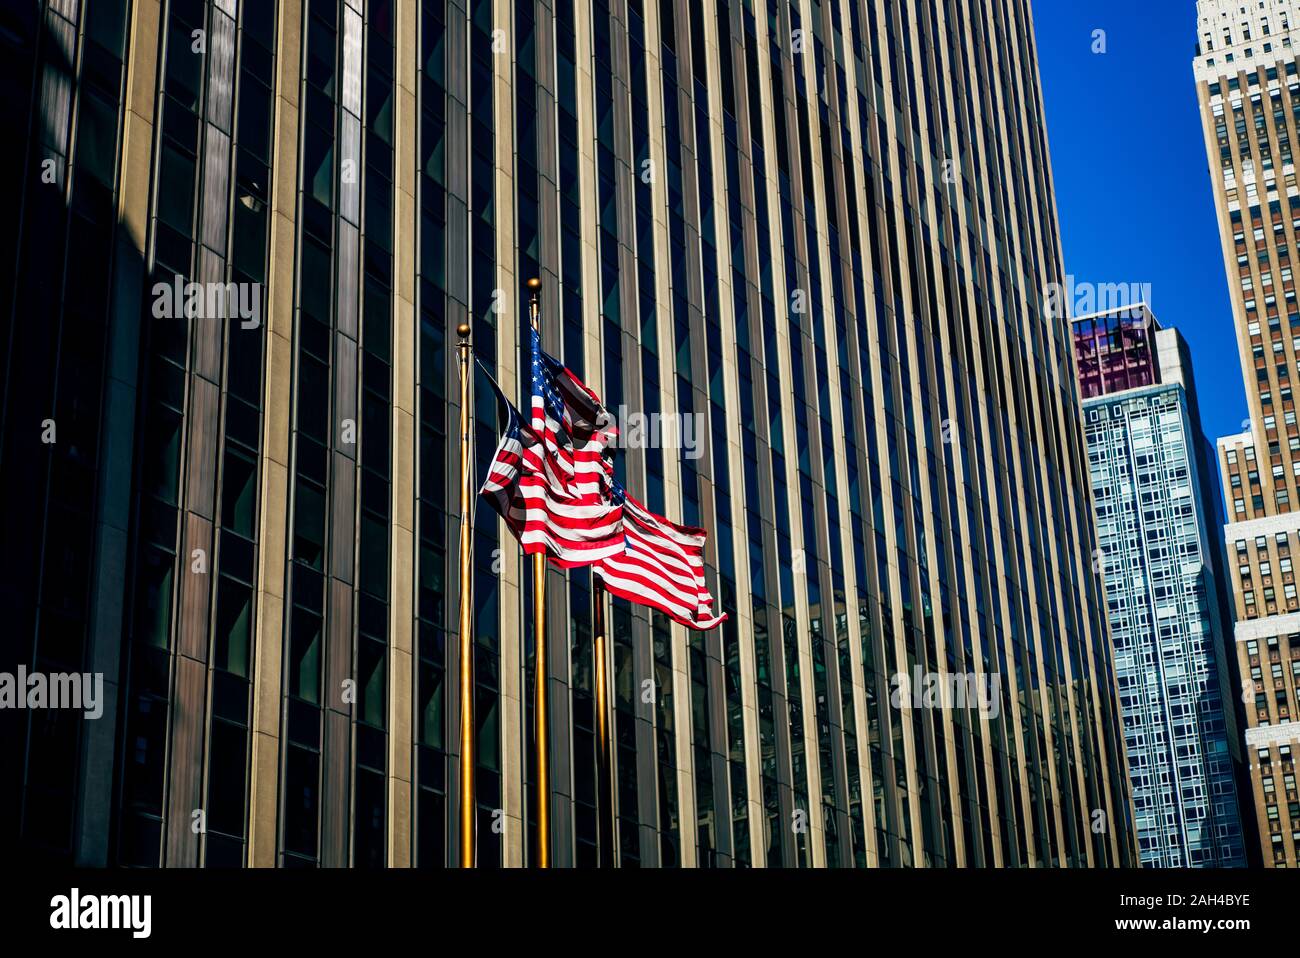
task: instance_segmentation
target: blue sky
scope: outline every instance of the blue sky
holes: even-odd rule
[[[1247,413],[1192,70],[1196,25],[1194,0],[1033,0],[1035,25],[1066,272],[1082,282],[1151,284],[1151,306],[1162,325],[1178,327],[1190,346],[1204,431],[1210,439],[1239,431]],[[1096,30],[1105,30],[1106,53],[1092,52]]]

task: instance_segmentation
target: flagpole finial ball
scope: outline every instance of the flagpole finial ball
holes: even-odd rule
[[[465,323],[459,323],[456,329],[457,335],[462,339],[468,339],[471,332],[471,328],[469,324]]]
[[[542,284],[541,278],[534,277],[526,280],[526,286],[530,291],[535,293],[541,290]]]

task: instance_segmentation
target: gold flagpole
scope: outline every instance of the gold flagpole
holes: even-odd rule
[[[459,551],[460,588],[459,605],[459,692],[460,714],[460,863],[462,868],[473,868],[476,864],[475,728],[474,716],[473,641],[471,630],[471,529],[470,482],[471,470],[469,437],[470,357],[470,325],[462,323],[457,326],[460,376],[460,445],[461,467]]]
[[[596,713],[598,810],[599,818],[599,867],[612,867],[614,859],[614,797],[611,772],[612,766],[609,714],[609,685],[605,607],[605,590],[599,578],[592,576],[593,613],[593,652],[595,668],[595,697]]]
[[[549,815],[549,745],[547,705],[547,660],[545,598],[546,557],[544,553],[533,554],[534,592],[533,596],[535,649],[534,669],[535,681],[534,705],[535,717],[535,792],[537,833],[537,867],[550,868],[551,842]],[[530,318],[532,329],[540,331],[539,301],[542,281],[535,277],[528,280]]]

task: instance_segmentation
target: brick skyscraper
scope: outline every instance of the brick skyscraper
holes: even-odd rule
[[[1300,437],[1293,389],[1299,384],[1300,314],[1292,263],[1300,233],[1300,199],[1293,150],[1300,129],[1299,8],[1289,0],[1199,0],[1198,47],[1194,70],[1250,415],[1249,430],[1217,440],[1228,523],[1225,532],[1236,619],[1235,641],[1247,721],[1246,744],[1265,864],[1285,867],[1300,865],[1300,801],[1296,781],[1296,752],[1300,747],[1300,607],[1293,562],[1300,558]]]

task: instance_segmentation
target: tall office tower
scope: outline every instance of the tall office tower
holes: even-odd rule
[[[1217,441],[1227,513],[1226,543],[1236,571],[1230,580],[1235,597],[1235,640],[1246,713],[1246,744],[1265,864],[1281,867],[1300,865],[1300,794],[1297,790],[1295,753],[1300,747],[1300,607],[1291,562],[1300,540],[1300,434],[1293,395],[1300,345],[1300,321],[1291,256],[1300,234],[1300,188],[1297,184],[1291,138],[1300,127],[1300,74],[1294,22],[1300,10],[1288,0],[1249,3],[1203,0],[1198,3],[1198,48],[1194,69],[1249,409],[1249,430]]]
[[[15,775],[0,776],[6,841],[37,857],[141,865],[457,865],[459,808],[457,622],[457,324],[471,324],[475,354],[507,393],[519,395],[525,280],[541,277],[543,342],[617,412],[667,417],[673,430],[624,428],[617,476],[654,511],[710,530],[706,578],[728,621],[699,633],[619,599],[609,606],[616,827],[600,848],[590,573],[550,571],[547,661],[535,662],[528,566],[490,508],[477,508],[473,547],[478,857],[483,866],[535,862],[532,681],[541,672],[552,701],[548,806],[556,866],[612,859],[624,866],[1104,866],[1134,861],[1129,798],[1100,597],[1067,322],[1044,313],[1041,290],[1063,278],[1029,2],[805,0],[760,7],[738,0],[410,0],[56,0],[4,7],[0,55],[20,122],[0,205],[20,211],[0,287],[17,289],[5,311],[3,596],[9,669],[95,669],[107,675],[105,714],[6,712]],[[497,441],[496,408],[479,374],[473,434],[480,477]]]
[[[1236,782],[1243,765],[1226,638],[1230,628],[1223,564],[1222,513],[1213,476],[1214,452],[1202,435],[1190,361],[1184,341],[1175,329],[1162,329],[1145,303],[1073,320],[1073,333],[1097,527],[1140,860],[1144,867],[1238,867],[1247,864]]]

